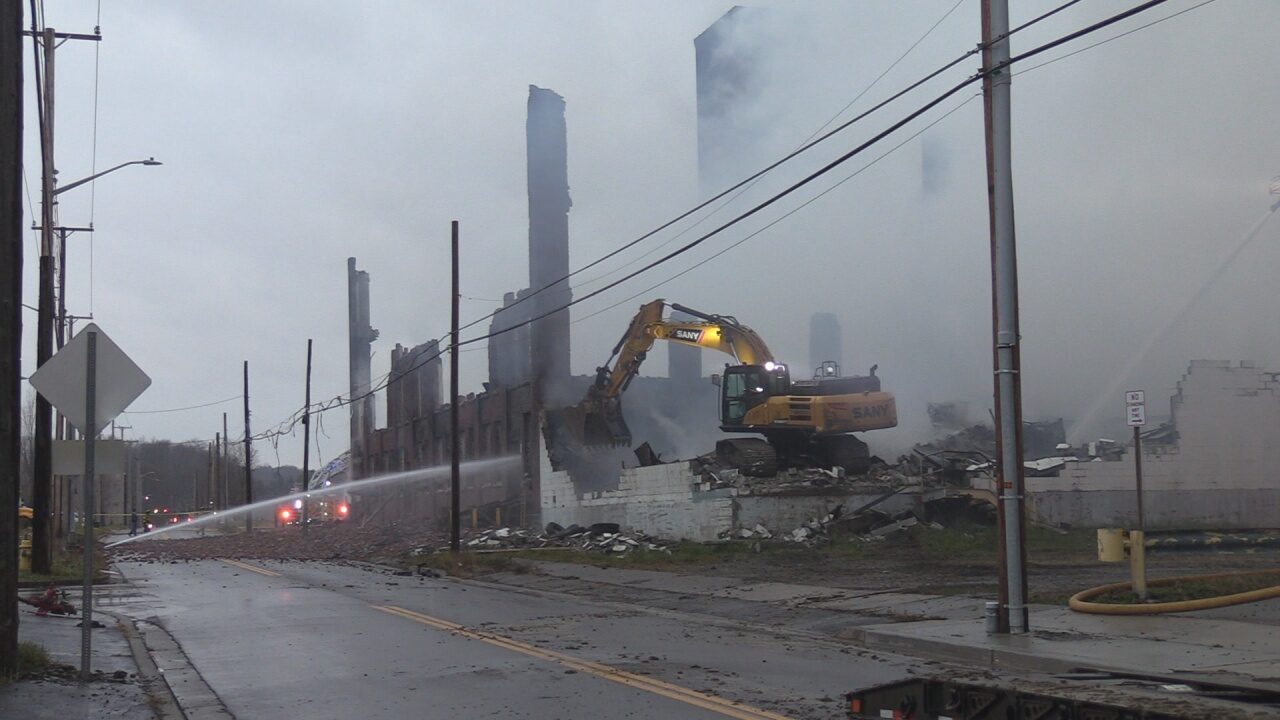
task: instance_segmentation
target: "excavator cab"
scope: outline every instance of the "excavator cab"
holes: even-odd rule
[[[723,431],[733,431],[737,428],[744,428],[744,418],[749,410],[768,401],[770,397],[790,394],[790,373],[785,365],[769,362],[764,365],[749,365],[727,366],[720,381],[721,404],[720,409],[720,421]]]

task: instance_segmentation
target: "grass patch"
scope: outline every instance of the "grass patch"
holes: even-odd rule
[[[485,553],[463,552],[455,554],[448,552],[438,552],[427,555],[407,556],[396,563],[404,569],[427,568],[439,571],[450,576],[465,578],[473,578],[493,573],[504,572],[527,572],[528,568],[509,553]]]
[[[1148,586],[1149,602],[1177,602],[1202,599],[1226,595],[1230,595],[1273,587],[1279,582],[1275,573],[1244,575],[1207,580],[1195,580],[1159,586]],[[1127,588],[1108,592],[1090,599],[1090,602],[1108,604],[1136,604],[1140,602],[1135,594]]]
[[[29,673],[40,673],[47,669],[51,661],[44,647],[36,643],[28,642],[19,642],[18,647],[17,665],[19,676]]]
[[[960,524],[940,529],[919,525],[911,529],[908,542],[917,547],[923,559],[938,562],[962,562],[980,564],[995,564],[998,545],[998,529],[994,526]],[[1026,546],[1029,560],[1059,560],[1096,561],[1096,537],[1094,531],[1081,529],[1060,532],[1037,526],[1029,526],[1026,530]],[[897,538],[890,538],[889,543],[902,544]]]
[[[53,554],[50,574],[43,574],[35,573],[29,570],[19,570],[18,577],[19,582],[53,582],[79,580],[83,577],[83,557],[79,550],[64,552],[55,549]],[[93,564],[95,581],[103,579],[106,560],[100,549],[95,549]]]

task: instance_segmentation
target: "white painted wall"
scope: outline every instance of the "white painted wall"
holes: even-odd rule
[[[1171,415],[1180,437],[1176,448],[1149,447],[1143,453],[1144,511],[1150,528],[1280,528],[1280,396],[1276,373],[1265,372],[1251,362],[1193,361],[1171,400]],[[1029,505],[1035,517],[1048,522],[1088,527],[1129,526],[1136,524],[1135,471],[1131,448],[1120,462],[1070,462],[1057,478],[1028,478]]]

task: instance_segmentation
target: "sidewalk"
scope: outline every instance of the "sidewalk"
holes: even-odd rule
[[[1131,617],[1079,614],[1061,606],[1035,605],[1031,606],[1031,633],[1021,636],[987,635],[982,610],[985,598],[858,590],[714,577],[538,561],[537,572],[546,577],[645,590],[765,603],[784,607],[828,610],[848,614],[850,619],[832,634],[868,647],[907,655],[960,662],[973,666],[1059,673],[1085,668],[1127,674],[1178,677],[1186,680],[1280,691],[1280,627],[1273,624],[1182,615]],[[523,585],[515,576],[502,581]],[[1262,602],[1280,606],[1280,599]]]
[[[1053,672],[1068,672],[1078,669],[1102,670],[1129,674],[1167,676],[1188,680],[1280,691],[1280,627],[1227,620],[1198,619],[1187,615],[1133,617],[1089,615],[1054,606],[1033,605],[1031,609],[1031,633],[1021,636],[987,635],[983,620],[943,620],[868,626],[853,630],[851,639],[873,648],[982,665]]]
[[[106,627],[93,629],[93,670],[102,672],[101,677],[84,685],[62,674],[50,673],[40,679],[22,680],[0,688],[0,718],[22,718],[26,720],[45,720],[117,718],[125,720],[152,720],[155,714],[148,702],[148,693],[137,677],[138,670],[127,638],[110,616],[94,614]],[[76,617],[37,616],[28,606],[20,605],[19,638],[21,642],[33,642],[44,647],[52,664],[70,665],[79,668],[81,631]]]

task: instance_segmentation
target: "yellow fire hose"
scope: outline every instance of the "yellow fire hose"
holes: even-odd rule
[[[1109,592],[1132,589],[1131,581],[1094,587],[1077,593],[1069,599],[1069,608],[1077,612],[1107,615],[1148,615],[1197,611],[1248,603],[1280,597],[1280,585],[1233,594],[1186,601],[1134,604],[1089,602],[1090,599]],[[1274,575],[1280,578],[1280,569],[1181,576],[1147,581],[1148,586],[1167,586],[1189,581],[1215,580],[1232,577]]]

